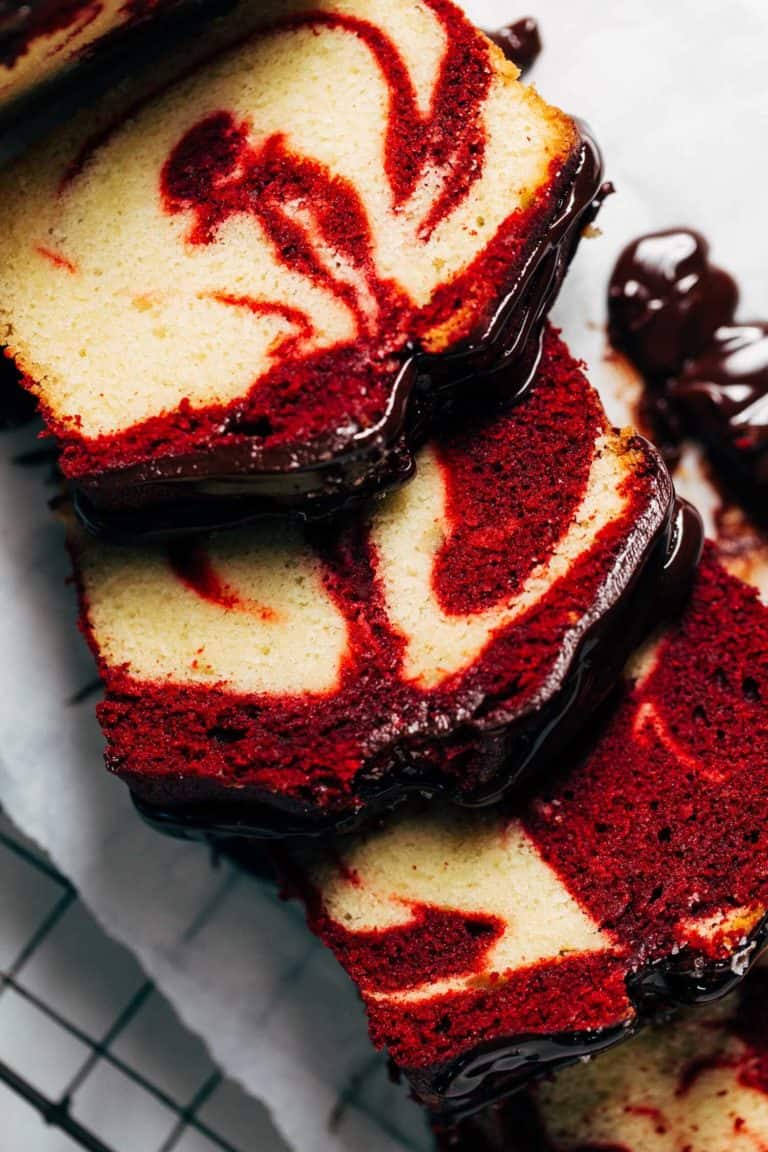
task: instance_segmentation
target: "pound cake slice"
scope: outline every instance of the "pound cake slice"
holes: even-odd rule
[[[432,418],[461,393],[518,394],[529,383],[539,351],[540,328],[581,233],[595,212],[602,167],[595,146],[572,121],[518,81],[518,69],[447,0],[272,0],[250,7],[258,28],[177,79],[94,124],[91,115],[81,117],[0,180],[5,225],[0,240],[0,336],[24,374],[62,451],[62,465],[88,526],[127,535],[230,524],[276,508],[321,513],[407,477],[413,468],[412,450]]]
[[[598,397],[555,334],[548,334],[535,388],[512,410],[463,417],[443,425],[420,454],[417,478],[369,512],[308,528],[271,523],[179,542],[123,547],[73,532],[73,550],[81,588],[84,627],[96,654],[108,694],[99,716],[108,742],[108,762],[156,821],[228,834],[260,835],[338,827],[372,806],[392,803],[410,789],[440,792],[465,805],[491,802],[578,731],[618,678],[630,647],[686,589],[700,541],[699,524],[680,513],[666,468],[645,440],[609,429]]]
[[[438,1152],[752,1152],[768,1149],[768,968],[764,960],[756,966],[733,996],[704,1008],[688,1009],[673,1021],[650,1029],[610,1057],[600,1057],[585,1067],[566,1069],[554,1082],[542,1084],[437,1135]]]
[[[629,670],[623,697],[587,753],[558,772],[519,808],[469,813],[432,806],[396,814],[389,821],[328,848],[295,849],[284,864],[289,885],[306,900],[311,927],[335,953],[358,986],[370,1017],[372,1037],[407,1075],[417,1096],[445,1119],[476,1110],[546,1070],[608,1047],[634,1033],[643,1021],[667,1007],[724,993],[743,975],[765,941],[768,918],[768,722],[768,612],[755,591],[725,572],[712,549],[707,551],[682,618],[642,653]]]

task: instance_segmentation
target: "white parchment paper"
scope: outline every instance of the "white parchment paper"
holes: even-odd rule
[[[216,1060],[268,1106],[277,1131],[299,1152],[383,1152],[428,1146],[421,1114],[387,1079],[384,1059],[371,1053],[361,1008],[350,984],[329,955],[309,939],[298,909],[278,903],[272,891],[226,867],[213,871],[206,850],[165,840],[144,828],[133,812],[124,787],[104,773],[92,699],[71,702],[95,674],[77,630],[60,530],[46,510],[45,468],[19,468],[12,458],[35,445],[30,431],[0,437],[0,800],[22,828],[46,848],[111,933],[132,947],[189,1025],[204,1035]],[[555,314],[575,352],[586,359],[616,423],[628,423],[631,382],[604,358],[604,298],[608,273],[622,244],[640,231],[683,223],[697,226],[714,239],[714,256],[744,284],[744,315],[768,315],[764,200],[768,183],[768,4],[759,0],[536,0],[546,48],[533,78],[547,98],[588,119],[599,136],[618,195],[606,204],[601,221],[604,237],[584,243]],[[522,14],[509,0],[476,0],[465,7],[479,23],[492,27]],[[713,502],[693,459],[686,462],[681,486],[706,507]],[[253,1143],[262,1152],[282,1148],[281,1137],[268,1127]]]

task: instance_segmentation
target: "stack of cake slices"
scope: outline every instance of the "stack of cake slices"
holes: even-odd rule
[[[653,1107],[677,1134],[705,1123],[717,1130],[766,1134],[765,1101],[741,1099],[757,1080],[748,1013],[736,1002],[649,1032],[622,1055],[533,1088],[535,1078],[616,1044],[683,1004],[722,996],[746,974],[768,934],[768,724],[768,609],[703,546],[698,514],[678,498],[660,454],[634,431],[612,428],[586,375],[545,317],[601,198],[601,157],[587,130],[521,83],[517,66],[449,0],[272,0],[242,5],[208,48],[181,52],[162,75],[115,93],[1,175],[0,336],[56,441],[66,492],[62,505],[86,634],[106,689],[99,711],[109,769],[127,784],[144,819],[175,835],[269,844],[284,889],[304,902],[309,923],[360,988],[375,1045],[388,1049],[447,1148],[653,1147],[644,1127]],[[647,1068],[641,1092],[630,1093],[628,1067]],[[688,1067],[697,1046],[709,1063]]]

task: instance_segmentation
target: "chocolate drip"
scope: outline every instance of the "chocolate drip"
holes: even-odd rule
[[[723,452],[736,454],[755,487],[764,491],[768,482],[768,322],[723,326],[699,355],[689,360],[670,387],[670,396],[675,405],[690,416],[693,425],[716,453],[721,443]]]
[[[517,65],[523,74],[527,73],[533,66],[541,52],[543,47],[538,22],[534,17],[525,17],[497,29],[486,31],[488,36],[504,53],[508,60]]]
[[[693,1036],[698,1028],[722,1032],[722,1045],[709,1056],[696,1057],[680,1068],[674,1056],[666,1074],[671,1078],[669,1092],[683,1096],[696,1078],[706,1071],[729,1067],[742,1083],[759,1092],[768,1093],[766,1050],[768,1031],[768,972],[765,967],[754,967],[734,994],[738,1002],[728,1022],[718,1024],[709,1015],[664,1021],[663,1027],[674,1034],[675,1029],[694,1025]],[[453,1124],[443,1122],[435,1116],[432,1122],[437,1152],[502,1152],[513,1149],[517,1152],[556,1152],[555,1137],[551,1136],[536,1092],[522,1091]],[[579,1144],[577,1152],[628,1152],[626,1145],[601,1142],[597,1144]],[[747,1047],[742,1055],[734,1057],[728,1038],[739,1039]],[[660,1030],[656,1041],[662,1046],[665,1040]],[[661,1020],[654,1019],[652,1023],[661,1030]],[[593,1102],[597,1099],[592,1087],[590,1095]],[[562,1150],[564,1144],[557,1142],[558,1149]]]
[[[720,326],[731,321],[738,299],[738,290],[730,276],[709,264],[709,245],[698,233],[686,230],[674,230],[640,237],[627,247],[620,257],[610,282],[609,295],[610,335],[613,343],[628,355],[645,375],[664,378],[677,373],[686,359],[706,345]]]
[[[0,350],[0,429],[15,428],[30,422],[35,417],[37,406],[35,397],[21,386],[21,374],[14,364]]]
[[[768,486],[768,322],[736,323],[735,316],[739,295],[737,285],[730,275],[709,263],[709,245],[698,233],[688,230],[674,230],[640,237],[625,249],[616,266],[609,287],[609,335],[614,346],[626,354],[645,378],[643,410],[669,463],[678,463],[681,440],[690,434],[704,443],[717,470],[751,512],[765,518],[764,499]]]

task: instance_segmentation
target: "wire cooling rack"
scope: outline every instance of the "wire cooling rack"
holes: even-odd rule
[[[197,1039],[187,1032],[152,982],[145,979],[130,953],[107,938],[79,899],[73,885],[32,845],[25,840],[0,810],[0,1113],[4,1135],[0,1145],[13,1133],[13,1149],[72,1152],[80,1147],[95,1152],[254,1152],[276,1152],[283,1145],[270,1126],[263,1108],[222,1077]]]

